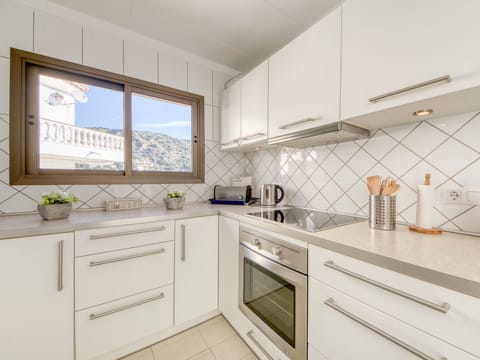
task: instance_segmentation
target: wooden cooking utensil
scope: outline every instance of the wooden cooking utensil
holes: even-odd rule
[[[394,183],[392,186],[390,194],[390,196],[395,196],[399,193],[400,189],[400,184]]]
[[[380,176],[376,175],[377,176],[371,176],[367,177],[367,186],[370,193],[370,194],[375,195],[380,195],[381,181],[381,180]]]

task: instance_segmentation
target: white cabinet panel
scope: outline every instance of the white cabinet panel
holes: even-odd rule
[[[10,90],[9,86],[10,82],[10,75],[9,71],[10,67],[10,61],[8,58],[4,58],[0,57],[0,114],[9,114],[9,96]]]
[[[173,283],[174,257],[174,241],[158,244],[138,247],[111,252],[92,255],[75,259],[76,299],[75,305],[77,310],[93,306]]]
[[[40,11],[35,11],[34,44],[34,51],[40,54],[73,62],[78,63],[82,63],[82,26],[72,21],[62,18]]]
[[[0,3],[0,35],[0,56],[10,57],[10,46],[22,50],[33,51],[33,9],[18,2],[10,0],[2,0]]]
[[[101,69],[119,74],[123,74],[123,40],[119,37],[113,34],[94,28],[85,28],[83,34],[83,64],[89,66]]]
[[[204,120],[205,136],[205,140],[210,140],[211,142],[214,138],[214,132],[213,115],[213,111],[212,106],[208,105],[205,105],[204,109]]]
[[[219,107],[220,107],[221,101],[221,92],[224,90],[225,82],[229,80],[232,76],[230,75],[215,71],[213,71],[213,105]]]
[[[221,125],[220,128],[221,133],[220,140],[223,149],[237,147],[239,143],[241,122],[241,83],[237,81],[230,87],[222,92],[221,120],[220,118]]]
[[[159,53],[158,70],[158,80],[159,84],[178,89],[187,91],[187,62],[185,61],[167,54]]]
[[[342,53],[342,103],[341,118],[346,119],[400,105],[479,85],[480,81],[480,51],[477,45],[480,23],[477,16],[480,11],[480,2],[473,0],[447,0],[443,1],[429,0],[420,1],[410,0],[403,1],[389,0],[348,0],[343,6]],[[443,76],[449,74],[453,80],[449,83],[443,83],[421,88],[375,103],[369,102],[370,98]]]
[[[221,141],[220,140],[220,108],[216,107],[213,107],[213,140],[217,142]]]
[[[135,78],[155,83],[157,83],[158,74],[157,59],[157,50],[151,48],[138,43],[133,42],[129,40],[125,40],[124,45],[124,69],[125,75]]]
[[[211,70],[202,66],[192,63],[188,63],[188,91],[197,94],[204,96],[204,100],[205,104],[212,105],[212,88],[213,84],[212,80],[213,76]]]
[[[325,124],[339,121],[340,81],[341,25],[341,9],[338,8],[280,50],[269,59],[269,137],[279,136]]]
[[[76,346],[77,360],[88,360],[117,349],[121,347],[173,326],[173,286],[170,285],[132,296],[80,311],[75,313],[76,325]],[[105,357],[112,359],[117,357]]]
[[[399,340],[434,359],[438,359],[473,360],[477,358],[412,327],[402,322],[356,300],[310,277],[309,282],[309,343],[321,351],[328,358],[338,360],[364,359],[415,360],[420,358],[400,345],[380,335],[372,330],[372,326]],[[331,303],[332,298],[337,309],[328,306],[325,302]]]
[[[268,125],[268,61],[265,61],[250,72],[241,79],[241,130],[242,142],[258,141],[260,137],[266,138]]]
[[[175,324],[181,324],[214,310],[218,307],[217,299],[218,289],[218,216],[209,216],[180,220],[176,221],[175,258]]]
[[[0,298],[0,315],[1,319],[0,334],[0,359],[28,360],[32,359],[47,360],[72,360],[74,355],[73,312],[74,299],[73,264],[73,235],[69,233],[61,234],[0,240],[0,282],[2,286],[2,292]],[[63,250],[59,244],[63,244]],[[64,288],[59,287],[60,283]]]

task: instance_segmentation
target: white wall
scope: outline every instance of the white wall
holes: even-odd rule
[[[187,191],[187,201],[207,200],[212,194],[212,187],[218,183],[228,183],[231,177],[241,175],[243,171],[243,156],[238,154],[220,153],[218,144],[219,138],[219,105],[220,91],[225,81],[237,73],[237,71],[130,31],[43,0],[0,0],[0,214],[34,211],[41,192],[56,190],[58,186],[23,186],[9,187],[8,182],[9,141],[8,137],[9,111],[9,54],[12,47],[62,59],[145,80],[203,95],[205,99],[206,169],[206,184],[192,185],[127,185],[61,186],[62,189],[68,188],[83,201],[76,206],[82,208],[92,208],[103,207],[104,200],[116,197],[141,197],[146,204],[154,205],[161,202],[167,190],[171,188]]]

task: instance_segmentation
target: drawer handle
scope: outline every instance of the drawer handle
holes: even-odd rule
[[[403,93],[422,88],[428,86],[445,82],[449,82],[452,80],[449,74],[444,76],[440,77],[423,82],[419,83],[396,90],[380,95],[370,98],[369,102],[375,103],[397,95],[403,94]]]
[[[186,258],[186,228],[185,224],[181,224],[181,261],[184,262],[185,262]]]
[[[307,118],[299,120],[289,123],[278,126],[278,128],[284,130],[293,127],[299,126],[309,122],[312,122],[317,121],[321,119],[321,117],[316,117],[318,118]]]
[[[330,260],[324,263],[324,265],[335,270],[343,273],[352,277],[368,283],[375,286],[413,301],[443,313],[447,313],[451,306],[447,302],[440,304],[440,305],[405,292],[401,290],[396,289],[387,285],[353,272],[340,266],[339,266]]]
[[[436,360],[436,359],[411,346],[399,339],[393,336],[379,328],[343,308],[337,304],[333,298],[330,298],[323,302],[326,305],[347,317],[360,324],[372,331],[392,342],[404,349],[424,360]],[[445,357],[441,357],[440,360],[449,360]]]
[[[89,320],[93,320],[103,317],[119,312],[135,307],[160,299],[164,298],[165,296],[163,292],[158,295],[145,299],[126,305],[115,308],[104,312],[98,313],[91,313],[89,317],[91,319]]]
[[[221,143],[222,146],[226,146],[232,144],[238,144],[240,142],[240,138],[236,138],[231,141],[225,143]]]
[[[266,136],[266,134],[264,133],[259,132],[259,133],[250,134],[245,136],[240,139],[243,141],[248,141],[249,139],[259,137]]]
[[[251,330],[246,333],[246,334],[251,340],[261,351],[269,360],[275,360],[259,342],[254,336],[253,331],[254,330]]]
[[[64,286],[63,283],[63,272],[64,252],[64,240],[60,240],[58,243],[58,248],[57,269],[57,289],[60,293],[62,291]]]
[[[91,267],[108,264],[116,262],[119,262],[137,258],[148,256],[156,254],[165,253],[165,248],[160,248],[162,249],[152,251],[134,254],[122,257],[114,258],[98,261],[91,261],[89,264],[90,268]]]
[[[155,228],[138,230],[134,230],[130,231],[113,233],[109,234],[91,235],[90,236],[90,240],[101,239],[119,236],[125,236],[138,234],[150,232],[161,231],[166,230],[166,226],[160,226],[162,227]]]

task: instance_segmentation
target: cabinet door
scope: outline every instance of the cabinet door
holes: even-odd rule
[[[255,142],[267,137],[268,119],[268,61],[265,61],[242,78],[241,83],[241,143]]]
[[[124,41],[124,74],[132,77],[154,83],[156,84],[158,77],[157,50],[132,41]]]
[[[269,63],[269,137],[274,137],[309,128],[334,122],[339,121],[340,78],[341,8],[334,11],[284,47],[270,58]]]
[[[221,142],[222,149],[237,147],[240,136],[241,107],[241,85],[238,81],[230,87],[222,92],[221,101]]]
[[[121,37],[95,28],[87,28],[89,27],[83,29],[83,64],[89,66],[120,74],[123,72],[123,41]]]
[[[217,309],[218,279],[218,216],[192,218],[176,221],[175,254],[175,323],[180,324]]]
[[[480,11],[480,3],[476,0],[446,0],[442,1],[430,0],[417,1],[413,0],[398,1],[394,0],[348,0],[343,7],[342,52],[342,103],[341,118],[346,119],[459,90],[480,85],[480,51],[477,45],[480,23],[477,16]],[[373,97],[440,77],[449,74],[453,81],[424,87],[374,103],[368,100]]]
[[[43,360],[64,360],[73,359],[74,354],[73,293],[73,234],[61,234],[0,240],[0,282],[2,289],[0,300],[0,359],[24,360],[36,359]]]

